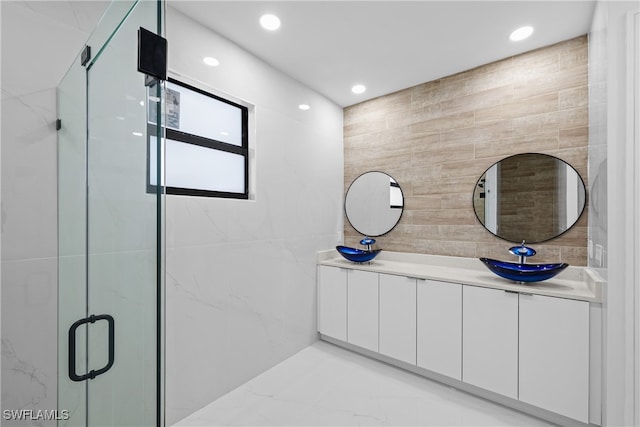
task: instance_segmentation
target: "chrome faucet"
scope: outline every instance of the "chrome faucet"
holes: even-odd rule
[[[525,239],[520,246],[514,246],[508,249],[510,253],[519,257],[519,264],[526,264],[526,258],[532,256],[536,256],[536,251],[532,248],[525,246]]]
[[[360,241],[360,244],[364,246],[366,246],[366,250],[369,252],[372,250],[371,245],[372,245],[376,242],[375,239],[365,236],[365,238]]]

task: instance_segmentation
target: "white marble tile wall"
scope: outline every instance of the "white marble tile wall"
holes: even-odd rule
[[[21,96],[4,97],[2,101],[2,362],[2,409],[56,409],[57,345],[57,307],[56,172],[55,89],[49,89]]]
[[[343,162],[342,133],[342,109],[219,36],[170,8],[167,17],[167,31],[170,42],[169,70],[187,83],[234,97],[251,105],[255,128],[249,139],[254,163],[251,193],[254,201],[167,196],[167,267],[166,408],[168,426],[184,417],[295,353],[315,341],[315,252],[334,246],[341,239]],[[212,69],[202,63],[203,56],[213,56],[220,60],[221,66]],[[310,104],[311,109],[305,112],[298,109],[300,103]]]
[[[1,2],[2,79],[1,132],[1,249],[1,318],[2,409],[53,410],[57,405],[57,233],[56,147],[56,86],[78,52],[106,6],[106,2],[61,2],[21,1],[17,2]],[[2,426],[56,425],[45,421],[12,421],[1,419]]]

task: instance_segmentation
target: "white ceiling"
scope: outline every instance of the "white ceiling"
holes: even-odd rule
[[[524,52],[588,33],[596,1],[326,1],[208,1],[168,0],[168,5],[187,15],[342,106],[346,106]],[[273,13],[280,17],[283,26],[275,32],[269,32],[259,27],[258,20],[263,13]],[[511,31],[523,25],[535,26],[534,36],[518,44],[507,39]],[[351,93],[350,88],[357,83],[367,85],[367,91],[359,96]]]
[[[198,21],[342,106],[346,106],[468,69],[516,54],[588,33],[596,1],[245,1],[206,1],[168,0],[168,4]],[[80,49],[107,5],[106,1],[20,1],[0,1],[2,9],[2,97],[27,93],[56,86]],[[265,12],[275,13],[282,19],[282,27],[272,34],[258,26],[258,18]],[[508,40],[509,31],[524,24],[535,25],[534,35],[524,42],[514,43]],[[362,96],[351,93],[349,88],[357,83],[365,84],[368,89]]]

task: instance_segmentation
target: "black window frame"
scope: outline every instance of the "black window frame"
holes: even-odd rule
[[[231,144],[217,140],[196,135],[165,127],[161,128],[166,140],[170,139],[176,141],[239,155],[244,156],[244,192],[227,192],[168,186],[164,187],[165,194],[174,195],[239,199],[249,200],[249,165],[248,122],[249,116],[247,107],[172,78],[168,78],[168,82],[177,85],[240,109],[242,124],[241,146]],[[150,151],[152,140],[156,138],[156,124],[147,123],[147,192],[156,194],[157,186],[150,183]]]

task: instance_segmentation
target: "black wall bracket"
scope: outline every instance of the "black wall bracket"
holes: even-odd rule
[[[167,40],[160,36],[140,26],[138,33],[138,71],[146,74],[145,85],[149,86],[156,80],[167,80]]]
[[[85,45],[85,46],[81,54],[81,65],[85,67],[90,60],[91,58],[91,48],[89,45]]]

